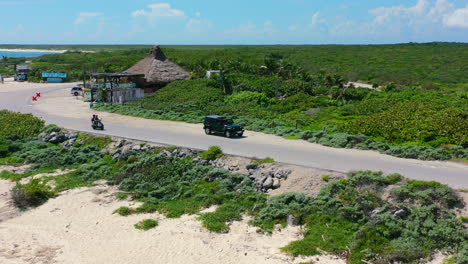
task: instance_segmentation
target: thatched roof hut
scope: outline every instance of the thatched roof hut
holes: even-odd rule
[[[174,81],[179,80],[185,80],[190,78],[190,74],[180,66],[167,59],[163,52],[159,46],[153,46],[150,51],[147,57],[142,60],[138,63],[125,71],[131,74],[145,74],[144,81],[140,85],[144,87],[152,87],[157,88],[162,87]]]

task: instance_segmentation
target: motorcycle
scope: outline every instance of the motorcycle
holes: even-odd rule
[[[92,122],[92,128],[95,130],[104,130],[104,126],[101,120],[96,120]]]

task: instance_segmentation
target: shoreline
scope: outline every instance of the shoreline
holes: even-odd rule
[[[54,50],[36,49],[8,49],[0,48],[0,51],[13,52],[40,52],[57,53],[64,53],[68,51],[69,50]]]

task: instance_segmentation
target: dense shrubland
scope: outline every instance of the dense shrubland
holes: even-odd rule
[[[285,246],[283,250],[294,255],[312,255],[321,254],[322,250],[335,255],[347,250],[351,251],[351,263],[360,263],[364,260],[374,263],[386,263],[397,261],[404,263],[414,263],[427,258],[437,250],[454,254],[454,262],[465,263],[468,234],[461,221],[455,215],[451,209],[461,206],[463,202],[452,189],[439,183],[408,180],[397,174],[385,176],[378,172],[363,171],[350,174],[348,179],[331,182],[322,189],[316,198],[298,193],[288,193],[273,197],[257,192],[251,179],[247,176],[230,172],[197,162],[190,157],[180,158],[164,155],[167,148],[157,148],[150,151],[134,153],[115,159],[102,150],[104,142],[109,143],[108,139],[80,134],[83,144],[65,148],[60,144],[44,143],[33,137],[5,141],[8,150],[3,161],[9,164],[28,163],[34,165],[24,174],[1,172],[0,177],[16,181],[58,168],[68,167],[75,170],[63,175],[36,179],[24,184],[18,183],[12,192],[16,205],[22,208],[39,206],[63,190],[90,185],[95,181],[103,179],[113,184],[117,184],[126,197],[130,195],[142,203],[138,208],[121,207],[114,212],[124,216],[135,214],[144,214],[158,211],[169,217],[179,217],[184,214],[197,214],[204,227],[213,232],[229,232],[229,222],[241,219],[245,213],[252,216],[251,224],[266,232],[270,232],[278,227],[287,225],[287,217],[293,217],[296,224],[304,224],[306,229],[304,239]],[[149,219],[135,224],[136,228],[146,230],[157,226],[157,221]],[[204,154],[208,157],[221,155],[222,151],[217,147]],[[217,206],[215,212],[203,213],[199,211],[212,206]],[[54,133],[60,128],[50,126],[43,129]],[[53,180],[54,184],[50,187],[48,183]]]

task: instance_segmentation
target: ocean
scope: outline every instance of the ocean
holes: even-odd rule
[[[51,52],[33,51],[4,51],[0,50],[0,59],[4,57],[2,56],[11,57],[38,57],[43,55],[52,54],[56,54],[56,52]]]

